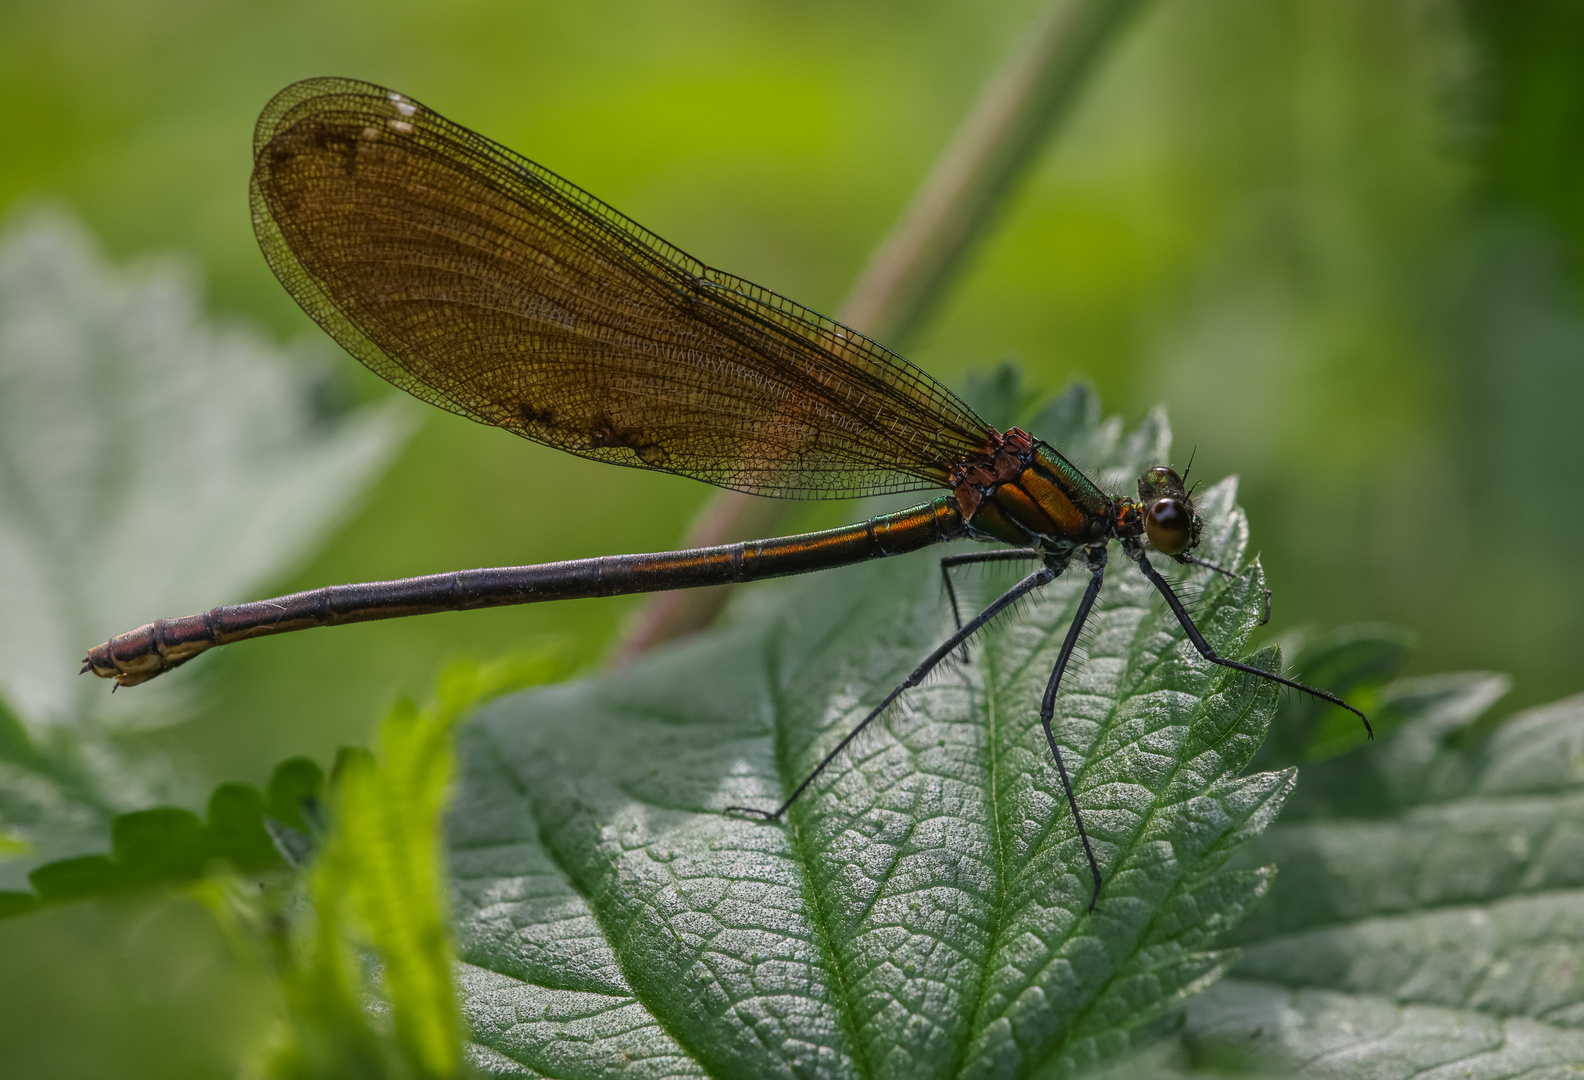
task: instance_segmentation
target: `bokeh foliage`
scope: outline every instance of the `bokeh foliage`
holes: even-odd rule
[[[1143,15],[939,313],[904,351],[950,381],[1016,353],[1036,383],[1055,388],[1081,372],[1135,419],[1163,400],[1209,476],[1236,472],[1278,597],[1274,629],[1386,618],[1417,631],[1419,670],[1488,667],[1516,674],[1515,706],[1574,691],[1584,609],[1578,563],[1556,557],[1555,543],[1584,529],[1584,505],[1558,491],[1559,464],[1577,460],[1584,353],[1580,280],[1580,20],[1563,0],[1157,0]],[[252,117],[274,91],[294,78],[338,72],[389,82],[565,173],[697,254],[830,312],[991,69],[1033,16],[1036,3],[727,4],[722,0],[564,4],[355,2],[194,5],[175,0],[12,0],[0,12],[0,213],[35,197],[66,198],[120,259],[170,249],[194,253],[210,277],[207,308],[260,322],[344,370],[340,406],[386,392],[323,344],[262,267],[248,228],[244,193]],[[576,462],[444,416],[433,416],[370,503],[323,554],[280,587],[669,546],[706,494],[694,485]],[[424,691],[444,657],[461,649],[491,656],[550,627],[567,635],[583,663],[595,659],[630,605],[618,600],[441,617],[260,642],[205,659],[203,710],[191,723],[142,739],[214,779],[265,780],[270,762],[364,740],[391,698]],[[54,1044],[86,1055],[107,1045],[184,1048],[157,1075],[212,1075],[255,1026],[268,995],[234,969],[201,912],[130,906],[66,906],[2,926],[11,1029],[37,1031],[70,1014],[96,1034]],[[1394,986],[1338,979],[1331,991],[1389,995]],[[1310,761],[1339,749],[1323,730],[1301,748]]]
[[[466,1017],[473,1062],[495,1075],[1086,1074],[1177,1079],[1246,1071],[1347,1076],[1437,1068],[1484,1080],[1569,1075],[1581,1052],[1579,768],[1584,697],[1530,712],[1487,735],[1480,718],[1508,687],[1505,677],[1478,673],[1391,680],[1406,655],[1402,633],[1364,625],[1299,643],[1293,663],[1371,709],[1381,741],[1365,744],[1351,716],[1248,677],[1204,664],[1132,569],[1119,560],[1058,708],[1058,727],[1108,885],[1091,913],[1084,863],[1032,714],[1083,577],[1066,576],[976,639],[972,662],[940,670],[824,774],[782,825],[722,815],[724,804],[773,802],[949,625],[932,560],[914,556],[781,583],[731,625],[623,673],[515,696],[495,703],[462,733],[467,764],[450,818],[455,929],[446,912],[440,827],[456,723],[473,702],[566,673],[554,649],[448,668],[429,707],[397,704],[381,726],[375,751],[343,752],[328,782],[301,757],[279,766],[265,792],[233,781],[215,788],[205,819],[168,805],[115,817],[109,856],[78,856],[36,868],[28,892],[0,893],[9,992],[0,1061],[31,1075],[228,1075],[240,1057],[254,1076],[457,1076]],[[1030,420],[1035,432],[1063,431],[1109,477],[1136,471],[1169,447],[1160,414],[1128,434],[1078,385]],[[1210,639],[1237,654],[1263,609],[1259,565],[1236,581],[1176,569]],[[1249,535],[1227,480],[1201,492],[1208,556],[1238,566]],[[987,415],[1013,419],[1025,397],[1011,368],[968,388]],[[59,752],[12,727],[5,750],[13,764],[41,774]],[[960,582],[971,593],[999,592],[1005,572]],[[170,893],[205,901],[215,924],[198,921]],[[177,1016],[205,1023],[202,1033],[176,1031]],[[1218,948],[1230,928],[1244,955]]]
[[[658,1076],[1072,1076],[1152,1038],[1151,1023],[1218,978],[1233,959],[1213,945],[1266,891],[1269,870],[1226,873],[1221,867],[1270,823],[1291,789],[1295,771],[1245,772],[1277,708],[1276,685],[1202,661],[1138,570],[1119,556],[1092,617],[1083,660],[1064,681],[1058,734],[1106,883],[1092,911],[1090,873],[1037,717],[1042,695],[1088,575],[1064,575],[973,640],[970,664],[949,664],[883,714],[776,824],[721,812],[729,805],[774,806],[952,627],[931,558],[885,560],[784,584],[761,612],[610,679],[593,679],[496,702],[462,736],[469,766],[451,824],[466,1011],[491,1070],[506,1075],[621,1075],[623,1062]],[[1130,429],[1101,420],[1093,393],[1076,386],[1028,422],[1030,430],[1082,446],[1102,475],[1136,475],[1171,446],[1161,414]],[[1199,569],[1181,575],[1217,648],[1240,655],[1263,610],[1259,569],[1230,582]],[[1202,491],[1207,558],[1242,567],[1248,528],[1227,481]],[[981,607],[1027,569],[962,576],[958,586]],[[1273,648],[1250,662],[1279,663]]]
[[[1207,476],[1237,473],[1278,595],[1274,629],[1382,618],[1416,629],[1425,670],[1481,665],[1515,673],[1515,706],[1567,692],[1584,626],[1579,570],[1556,564],[1539,523],[1577,535],[1580,504],[1556,499],[1551,464],[1577,457],[1584,348],[1571,243],[1578,235],[1576,20],[1565,3],[1433,0],[1166,0],[1148,5],[941,310],[905,351],[948,380],[1015,353],[1039,385],[1088,374],[1110,404],[1135,417],[1163,401]],[[288,80],[342,72],[392,83],[563,172],[703,258],[831,311],[994,66],[1035,16],[1036,3],[734,4],[719,0],[550,4],[375,2],[190,5],[173,0],[15,0],[0,9],[0,208],[38,194],[68,198],[119,256],[170,248],[194,252],[210,274],[212,306],[317,339],[264,268],[249,232],[244,195],[251,122],[262,103]],[[290,586],[669,546],[707,493],[692,484],[590,466],[436,414],[364,511]],[[554,627],[596,656],[630,606],[617,600],[438,618],[264,642],[217,663],[215,704],[167,742],[219,776],[262,778],[262,763],[360,738],[394,692],[419,693],[449,648],[487,652]],[[384,391],[356,370],[346,380],[359,397]]]

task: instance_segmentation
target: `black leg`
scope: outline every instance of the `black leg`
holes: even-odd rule
[[[1183,554],[1177,557],[1179,561],[1187,564],[1206,568],[1234,580],[1242,580],[1239,575],[1216,564],[1189,554]],[[1264,601],[1263,615],[1259,626],[1267,625],[1270,617],[1272,592],[1268,587],[1263,587]]]
[[[1091,872],[1094,884],[1088,910],[1093,911],[1102,885],[1102,879],[1052,727],[1056,699],[1060,683],[1103,582],[1107,551],[1103,546],[1090,551],[1088,564],[1092,572],[1091,580],[1081,600],[1059,654],[1044,695],[1041,711],[1041,722],[1062,783]]]
[[[1043,566],[1004,593],[966,625],[958,630],[924,659],[904,681],[895,688],[829,752],[781,805],[773,811],[737,806],[727,807],[725,812],[747,814],[770,820],[779,819],[810,785],[855,738],[905,691],[918,685],[944,658],[1002,611],[1025,595],[1047,584],[1057,576],[1057,571]]]
[[[1149,563],[1143,551],[1137,548],[1128,550],[1128,554],[1135,559],[1141,570],[1161,594],[1183,627],[1189,639],[1204,658],[1218,665],[1245,672],[1282,684],[1343,708],[1357,715],[1363,723],[1369,738],[1373,740],[1373,731],[1365,715],[1330,692],[1303,684],[1276,674],[1218,656],[1197,629],[1188,613],[1170,586]]]
[[[943,557],[939,563],[944,584],[949,600],[956,628],[960,630],[962,625],[958,600],[950,571],[953,567],[970,564],[1031,559],[1036,560],[1042,559],[1044,554],[1033,548],[1019,548],[957,554]],[[970,660],[965,641],[959,658],[966,664]]]

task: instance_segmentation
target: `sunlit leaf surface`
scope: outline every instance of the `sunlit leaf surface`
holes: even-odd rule
[[[1574,698],[1517,716],[1483,738],[1467,731],[1506,689],[1502,677],[1472,674],[1399,680],[1380,692],[1379,717],[1394,733],[1380,743],[1304,768],[1283,819],[1251,844],[1239,858],[1280,867],[1269,897],[1230,938],[1245,950],[1231,977],[1191,1003],[1177,1064],[1194,1075],[1251,1069],[1265,1075],[1313,1077],[1450,1077],[1492,1080],[1575,1077],[1584,1062],[1584,699]],[[1299,658],[1319,667],[1347,650],[1352,664],[1367,668],[1373,659],[1357,642]],[[1381,639],[1376,655],[1396,647]]]
[[[946,670],[912,695],[811,788],[783,826],[722,816],[728,804],[772,805],[950,629],[934,559],[929,554],[840,571],[786,587],[780,601],[692,646],[655,657],[622,676],[536,691],[492,704],[463,734],[467,773],[451,819],[465,1006],[482,1065],[502,1075],[795,1076],[1026,1076],[1068,1073],[1128,1048],[1143,1025],[1218,976],[1228,958],[1210,945],[1266,887],[1265,872],[1223,872],[1224,861],[1271,819],[1292,784],[1292,771],[1243,775],[1275,708],[1270,685],[1203,664],[1127,562],[1118,557],[1082,662],[1063,691],[1057,726],[1108,884],[1093,915],[1081,850],[1037,721],[1038,701],[1086,576],[1064,577],[977,643],[971,664]],[[1094,421],[1092,398],[1076,390],[1033,425],[1110,481],[1166,458],[1167,435],[1158,416],[1130,436]],[[1215,644],[1234,654],[1260,616],[1256,589],[1194,574],[1201,626]],[[1207,555],[1235,564],[1247,538],[1229,481],[1206,491]],[[999,579],[969,578],[970,591],[987,595]]]

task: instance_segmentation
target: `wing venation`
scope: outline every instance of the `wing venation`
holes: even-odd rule
[[[304,309],[346,349],[389,382],[434,405],[581,456],[684,475],[725,487],[783,497],[842,497],[944,484],[952,461],[984,452],[989,429],[968,407],[930,376],[871,340],[752,283],[705,266],[549,171],[389,90],[349,80],[316,79],[287,88],[267,106],[256,130],[251,198],[256,232],[271,268]]]

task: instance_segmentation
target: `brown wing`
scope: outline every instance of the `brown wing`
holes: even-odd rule
[[[864,336],[742,279],[708,268],[551,172],[389,90],[350,80],[315,79],[290,86],[269,103],[257,125],[251,195],[256,233],[272,270],[307,312],[346,349],[385,379],[429,403],[583,457],[684,475],[725,487],[777,496],[837,498],[944,484],[953,459],[983,455],[989,429],[963,402],[925,373]]]

